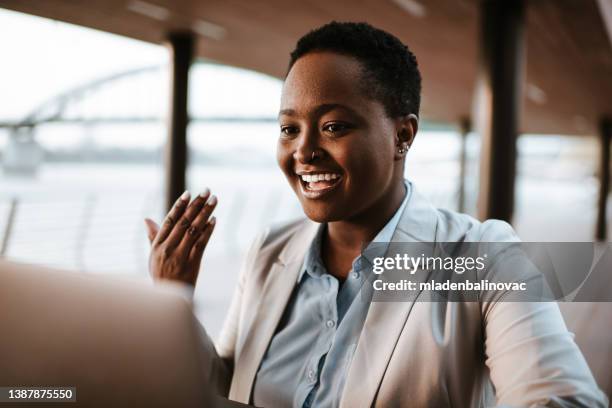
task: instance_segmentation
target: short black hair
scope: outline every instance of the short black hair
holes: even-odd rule
[[[328,51],[356,58],[363,66],[365,83],[363,87],[368,96],[381,102],[388,116],[395,117],[411,114],[419,115],[421,87],[421,77],[415,55],[396,37],[367,23],[361,22],[339,22],[334,21],[311,31],[299,39],[295,49],[291,52],[288,73],[299,58],[309,53],[319,51]]]

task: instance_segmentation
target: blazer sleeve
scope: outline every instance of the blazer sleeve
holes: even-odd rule
[[[483,306],[483,321],[486,340],[485,345],[486,361],[499,406],[543,407],[608,407],[607,397],[598,387],[583,356],[573,339],[573,334],[568,331],[556,302],[534,302],[504,301],[503,295],[495,301]],[[498,221],[489,221],[485,223],[487,228],[481,240],[487,242],[515,240],[515,236],[508,224]]]

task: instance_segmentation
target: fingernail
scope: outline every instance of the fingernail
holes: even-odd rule
[[[185,201],[189,200],[190,194],[188,190],[185,190],[185,191],[180,197],[181,200]]]
[[[211,221],[209,221],[211,225],[214,225],[216,222],[216,217],[214,216],[209,220]]]
[[[206,188],[198,195],[203,198],[207,197],[210,193],[210,190],[207,188]]]
[[[214,195],[212,195],[208,201],[207,205],[212,206],[217,204],[217,197]]]

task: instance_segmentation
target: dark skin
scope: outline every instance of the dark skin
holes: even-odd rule
[[[217,204],[217,198],[210,194],[210,190],[206,189],[190,201],[190,195],[186,192],[177,200],[165,218],[161,227],[149,219],[145,219],[148,237],[151,244],[151,251],[149,261],[149,269],[152,276],[155,280],[173,280],[195,286],[200,268],[201,260],[205,249],[216,224],[216,218],[211,216]]]
[[[372,240],[398,209],[406,193],[403,179],[405,152],[412,143],[419,127],[415,114],[392,118],[388,116],[381,102],[368,97],[358,84],[362,83],[362,65],[357,59],[329,52],[318,52],[305,55],[296,62],[289,73],[283,87],[279,119],[281,130],[277,151],[277,158],[279,165],[300,201],[306,215],[314,221],[327,223],[327,231],[323,240],[322,256],[329,273],[340,279],[346,278],[354,260],[360,253],[364,244]],[[297,174],[304,171],[332,171],[342,175],[339,184],[334,190],[322,197],[314,199],[308,197]]]
[[[322,251],[323,261],[329,273],[341,280],[345,279],[351,269],[353,260],[359,256],[364,244],[371,241],[398,209],[406,193],[403,179],[405,155],[418,130],[418,118],[412,114],[390,118],[381,102],[368,96],[359,84],[363,84],[362,65],[357,59],[331,52],[312,52],[298,59],[290,71],[283,85],[279,118],[280,132],[277,148],[277,162],[297,196],[308,219],[327,224]],[[205,199],[201,198],[190,203],[179,200],[167,216],[161,231],[153,221],[147,220],[148,235],[152,243],[150,269],[155,279],[179,280],[195,285],[202,254],[214,227],[209,218],[215,206],[204,205]],[[332,187],[319,194],[308,190],[301,174],[333,173],[337,176]],[[197,223],[197,236],[187,237],[189,228],[184,218]],[[168,237],[173,237],[168,246]]]

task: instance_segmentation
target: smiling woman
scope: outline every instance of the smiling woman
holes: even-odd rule
[[[256,239],[247,257],[219,342],[214,369],[222,392],[235,400],[267,407],[453,406],[458,407],[487,406],[494,404],[517,406],[604,406],[606,402],[566,327],[555,303],[415,301],[375,302],[368,287],[375,276],[362,249],[387,251],[390,242],[438,243],[472,241],[510,242],[518,240],[512,228],[504,222],[492,220],[482,223],[466,215],[433,208],[403,173],[407,155],[418,131],[420,75],[414,55],[395,37],[365,23],[330,23],[307,34],[296,44],[282,91],[277,159],[307,218],[269,229]],[[181,280],[195,284],[199,263],[216,221],[211,216],[217,200],[207,192],[190,202],[187,194],[177,201],[160,230],[149,222],[149,235],[152,242],[151,269],[155,278]]]
[[[389,116],[382,102],[365,94],[361,85],[364,76],[362,64],[354,58],[326,50],[313,50],[295,61],[288,74],[283,87],[279,120],[281,128],[277,151],[279,165],[295,192],[308,218],[317,222],[328,223],[329,238],[323,251],[327,269],[334,276],[344,278],[348,274],[353,259],[358,256],[363,242],[370,242],[397,210],[406,194],[403,178],[405,153],[415,137],[417,128],[416,111],[396,117]],[[333,182],[307,182],[300,177],[305,174],[319,179],[318,174],[337,174]]]
[[[329,30],[314,32],[301,39],[291,57],[290,68],[283,87],[279,120],[282,133],[278,143],[277,156],[279,164],[301,202],[307,217],[318,222],[337,221],[359,217],[357,224],[369,226],[354,238],[363,242],[371,240],[396,210],[405,194],[403,182],[404,157],[416,134],[420,87],[420,77],[414,57],[400,41],[389,35],[382,38],[387,43],[379,49],[357,46],[358,39],[348,26],[336,28],[348,41],[342,42]],[[295,175],[301,173],[314,174],[334,171],[340,176],[332,189],[321,191],[329,194],[321,194],[312,186],[300,183]],[[352,26],[364,36],[372,35],[364,27]],[[350,55],[350,50],[362,50],[358,59]],[[312,198],[322,198],[313,203]],[[400,59],[394,54],[403,54]]]

